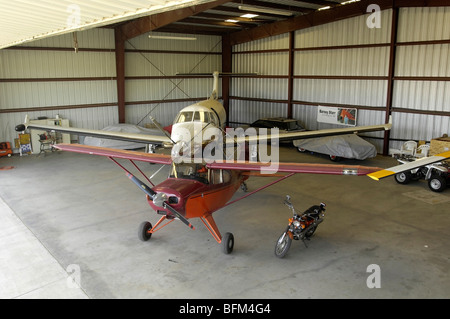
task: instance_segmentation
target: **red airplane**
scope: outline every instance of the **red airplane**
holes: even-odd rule
[[[249,161],[248,146],[257,141],[271,141],[278,139],[294,139],[360,132],[389,130],[392,124],[279,134],[275,136],[271,134],[265,135],[236,137],[231,140],[233,148],[241,143],[240,153],[244,154],[244,160],[220,160],[210,161],[206,159],[178,161],[178,154],[201,133],[205,133],[205,128],[215,128],[224,132],[225,112],[222,105],[217,100],[217,72],[215,72],[214,89],[210,99],[196,103],[181,110],[176,118],[171,134],[161,136],[132,134],[31,124],[26,119],[25,123],[16,127],[16,131],[23,131],[28,128],[76,134],[150,143],[169,144],[174,148],[180,146],[172,155],[168,155],[115,149],[76,144],[59,144],[54,146],[61,150],[108,157],[124,170],[129,179],[135,183],[145,194],[149,204],[161,217],[154,226],[148,220],[141,224],[139,230],[139,238],[144,241],[149,240],[153,234],[178,218],[190,228],[195,229],[189,220],[193,218],[199,218],[217,242],[222,244],[222,251],[227,254],[232,252],[234,244],[234,236],[230,232],[222,236],[213,218],[212,214],[222,208],[238,201],[279,182],[297,173],[348,175],[365,175],[381,169],[373,167],[322,164],[282,163],[266,163]],[[140,161],[167,165],[171,166],[169,177],[158,185],[154,185],[148,177],[141,171],[134,161]],[[230,202],[230,200],[240,186],[246,191],[245,181],[251,176],[275,176],[279,178]],[[116,160],[125,158],[142,174],[151,187],[139,179]],[[217,143],[216,139],[204,138],[200,149],[205,150],[212,142]],[[196,121],[201,123],[199,128],[194,125]]]
[[[268,164],[235,161],[231,162],[196,163],[183,163],[175,164],[170,155],[158,154],[121,150],[115,150],[92,146],[73,144],[59,144],[54,147],[62,150],[108,157],[124,170],[128,178],[132,181],[145,193],[149,204],[157,214],[163,215],[154,226],[148,221],[141,223],[139,231],[139,238],[144,241],[149,240],[153,233],[161,229],[176,219],[180,220],[190,228],[195,229],[188,219],[199,218],[207,228],[218,243],[222,243],[222,251],[228,255],[233,250],[234,242],[234,235],[228,232],[222,237],[212,215],[216,211],[281,181],[297,173],[348,175],[365,175],[381,169],[375,167],[349,166],[325,164],[278,163],[277,179],[232,201],[230,199],[240,187],[245,187],[245,182],[250,176],[265,176],[261,172],[261,168],[268,168]],[[169,177],[158,185],[154,185],[137,166],[134,161],[139,161],[169,165],[172,167]],[[134,175],[115,159],[128,159],[152,186],[149,186]]]

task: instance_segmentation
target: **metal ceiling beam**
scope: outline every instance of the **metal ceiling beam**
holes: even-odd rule
[[[124,37],[127,40],[170,24],[182,20],[191,16],[216,7],[231,1],[229,0],[216,0],[208,3],[197,5],[171,11],[161,13],[137,19],[117,27]]]
[[[177,23],[173,24],[158,29],[158,32],[178,33],[182,34],[186,34],[186,30],[189,29],[189,34],[209,35],[216,36],[222,36],[226,34],[230,33],[230,29],[221,27],[210,27],[194,25],[182,24]]]
[[[190,24],[205,25],[212,26],[210,25],[216,26],[227,27],[232,28],[232,27],[241,29],[241,27],[238,23],[222,21],[206,19],[198,18],[187,18],[182,20],[181,19],[180,23]]]

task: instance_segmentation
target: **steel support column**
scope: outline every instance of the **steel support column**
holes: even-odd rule
[[[125,38],[123,34],[119,28],[116,28],[114,33],[115,37],[115,47],[116,69],[117,95],[118,115],[119,123],[125,123]]]
[[[293,92],[294,70],[294,60],[295,50],[294,52],[295,46],[295,31],[290,31],[289,34],[289,42],[288,75],[288,93],[287,114],[287,118],[292,119],[293,115]]]
[[[395,71],[396,59],[396,49],[398,29],[399,8],[394,7],[392,14],[391,37],[390,45],[389,64],[388,74],[387,97],[385,115],[385,123],[388,123],[390,117],[392,112],[393,96],[393,91]],[[383,155],[388,156],[389,150],[390,130],[384,132]]]
[[[222,72],[227,72],[232,73],[232,48],[229,35],[224,35],[226,36],[222,36]],[[226,113],[226,126],[230,125],[229,124],[229,107],[230,77],[223,74],[222,79],[222,93],[223,105],[225,109]]]

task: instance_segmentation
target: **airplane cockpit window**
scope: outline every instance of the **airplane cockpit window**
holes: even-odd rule
[[[183,111],[185,112],[180,112],[174,122],[174,124],[178,123],[193,122],[191,121],[198,122],[210,123],[217,127],[218,125],[218,121],[217,117],[214,113],[205,111]]]
[[[204,184],[208,184],[208,171],[204,165],[191,163],[184,163],[180,164],[173,164],[169,177],[173,178],[190,179],[196,180]]]
[[[193,118],[194,114],[194,112],[190,111],[186,111],[184,112],[180,112],[178,116],[175,121],[175,123],[178,123],[191,122]]]

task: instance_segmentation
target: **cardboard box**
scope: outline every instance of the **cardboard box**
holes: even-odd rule
[[[443,152],[450,151],[450,137],[439,137],[441,138],[432,139],[430,142],[430,151],[429,155],[435,155]]]

